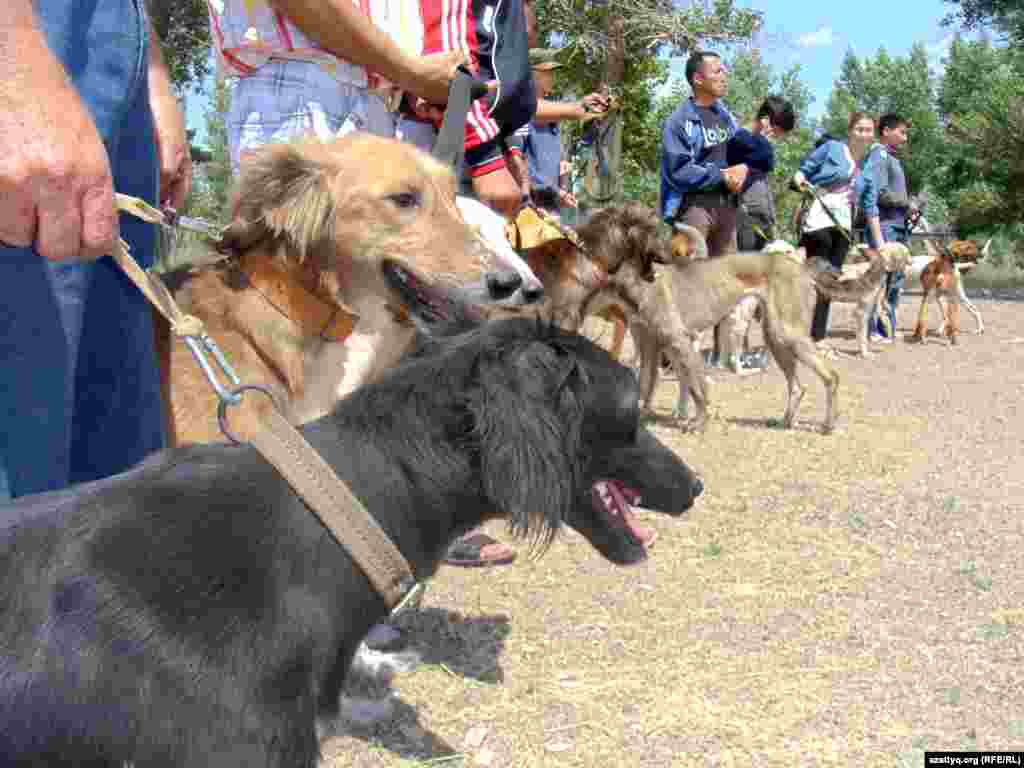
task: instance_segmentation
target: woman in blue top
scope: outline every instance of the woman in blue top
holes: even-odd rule
[[[868,149],[874,140],[875,124],[873,118],[862,112],[853,112],[848,123],[848,136],[845,142],[828,137],[800,162],[800,169],[793,177],[794,186],[802,190],[816,189],[817,195],[801,224],[800,245],[806,249],[808,258],[825,263],[840,271],[852,242],[852,224],[854,203],[865,209],[870,208],[872,197],[877,194],[870,175],[861,173]],[[827,331],[830,301],[818,296],[810,334],[817,344],[824,339]]]

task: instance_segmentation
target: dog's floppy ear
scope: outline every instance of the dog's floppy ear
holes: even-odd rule
[[[586,381],[574,354],[554,341],[537,340],[508,344],[496,354],[490,353],[479,361],[479,390],[471,405],[480,449],[481,474],[485,496],[508,518],[513,533],[526,537],[542,548],[548,544],[571,510],[581,474],[583,405],[581,398]]]
[[[232,221],[224,232],[223,249],[232,252],[244,252],[264,240],[284,244],[288,254],[302,264],[325,242],[333,242],[336,207],[331,185],[337,167],[329,149],[319,139],[303,139],[295,142],[269,145],[247,156],[242,166],[241,176],[234,193]]]
[[[676,222],[674,226],[674,231],[671,242],[673,260],[677,263],[685,263],[689,261],[706,259],[708,251],[705,240],[700,231],[691,226]]]

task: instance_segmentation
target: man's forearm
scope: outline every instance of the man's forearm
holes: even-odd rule
[[[581,102],[561,102],[539,99],[536,114],[534,120],[538,122],[558,122],[568,120],[579,120],[588,115]]]
[[[413,68],[411,58],[396,45],[387,34],[380,30],[349,0],[271,0],[271,5],[284,14],[306,35],[325,49],[351,63],[369,68],[394,83],[406,87]]]

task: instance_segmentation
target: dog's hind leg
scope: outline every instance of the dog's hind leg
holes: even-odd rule
[[[867,358],[874,355],[869,346],[868,339],[867,318],[869,309],[874,303],[873,299],[869,304],[864,301],[856,302],[854,308],[854,321],[859,351],[862,357]]]
[[[636,322],[632,325],[631,330],[637,355],[639,359],[639,386],[641,407],[645,410],[651,410],[653,405],[653,398],[659,375],[662,346],[657,340],[656,335],[641,323]]]
[[[839,375],[832,365],[819,354],[809,338],[799,338],[794,341],[793,347],[795,355],[799,361],[814,371],[821,380],[826,392],[826,414],[823,426],[823,432],[827,434],[833,431],[838,414],[838,399]],[[795,419],[795,407],[792,417]]]
[[[767,331],[766,336],[766,342],[772,355],[784,376],[787,383],[787,400],[783,423],[786,428],[791,428],[795,420],[795,416],[806,389],[800,383],[796,368],[797,358],[792,346],[777,339],[772,331]]]
[[[947,299],[946,324],[946,334],[949,339],[951,345],[957,345],[957,335],[959,331],[959,303],[958,298],[955,294]]]
[[[707,381],[702,355],[697,351],[690,338],[686,337],[679,343],[671,344],[667,351],[677,372],[679,384],[679,395],[674,415],[679,420],[685,419],[687,415],[688,400],[692,397],[695,407],[696,414],[692,427],[694,431],[703,432],[706,427],[709,407]]]
[[[958,292],[960,304],[970,312],[977,325],[976,334],[980,335],[984,333],[984,325],[980,311],[977,308],[969,299],[966,294],[963,284],[962,275],[958,281]]]
[[[924,292],[922,296],[917,322],[914,332],[910,338],[914,341],[923,342],[927,333],[927,305],[931,292],[928,287],[924,287]]]
[[[964,296],[961,301],[962,306],[969,311],[972,315],[977,327],[975,332],[978,336],[984,334],[985,329],[981,313],[975,305]]]

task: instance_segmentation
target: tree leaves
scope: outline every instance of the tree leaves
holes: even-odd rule
[[[147,9],[160,42],[162,51],[173,82],[180,92],[191,86],[198,86],[209,73],[210,51],[211,41],[206,0],[147,0]]]

